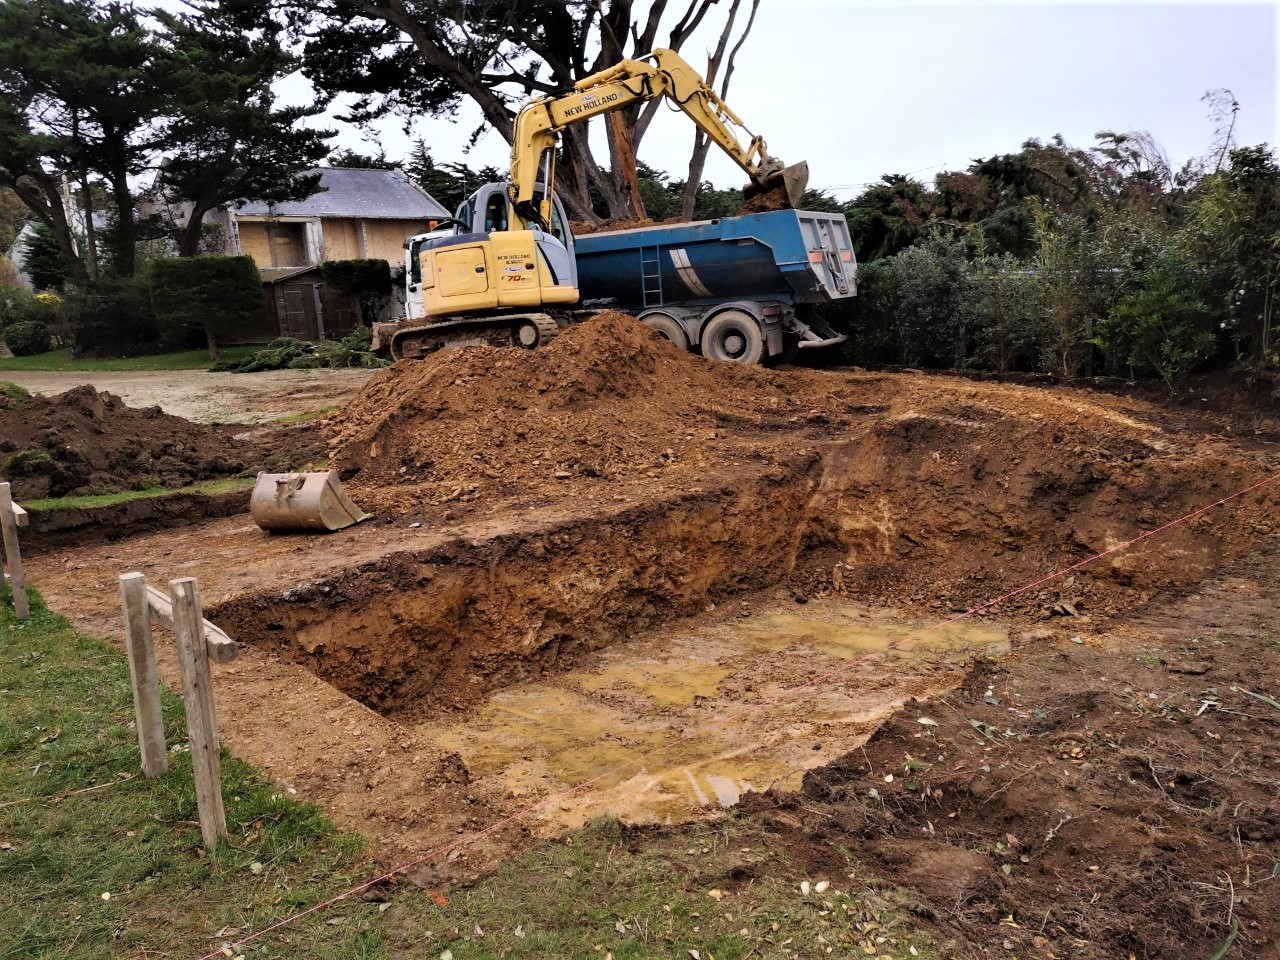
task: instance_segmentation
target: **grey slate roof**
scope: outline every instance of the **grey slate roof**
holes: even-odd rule
[[[313,216],[359,218],[416,219],[446,218],[452,215],[432,197],[412,183],[401,170],[353,168],[316,168],[321,175],[320,191],[305,200],[268,205],[257,200],[234,210],[239,216]]]

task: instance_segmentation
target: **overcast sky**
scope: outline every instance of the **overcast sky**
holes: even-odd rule
[[[1163,145],[1175,167],[1206,150],[1213,131],[1200,98],[1210,89],[1228,87],[1241,105],[1235,133],[1240,144],[1277,143],[1277,49],[1280,33],[1276,4],[1209,2],[1058,3],[909,0],[892,4],[862,0],[762,0],[756,24],[740,54],[727,101],[753,131],[764,135],[772,152],[789,163],[808,160],[813,184],[848,199],[885,173],[909,173],[927,182],[941,169],[963,169],[974,159],[1017,150],[1023,140],[1061,134],[1073,145],[1090,146],[1098,130],[1147,130]],[[481,122],[479,112],[468,105],[454,122],[424,118],[413,125],[437,159],[505,167],[509,148],[492,132],[465,155],[466,136]],[[693,127],[682,114],[663,112],[640,146],[639,158],[680,178],[685,173]],[[341,144],[373,153],[380,144],[391,158],[404,157],[411,145],[399,119],[380,123],[376,145],[355,129],[342,130]],[[682,53],[700,71],[721,27],[710,15],[703,32],[686,43]],[[738,186],[744,177],[733,163],[713,150],[705,176],[720,186]],[[293,97],[306,96],[296,79],[281,88]]]

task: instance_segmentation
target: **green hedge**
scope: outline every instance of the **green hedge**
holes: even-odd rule
[[[117,278],[105,277],[68,287],[67,294],[62,307],[62,316],[70,332],[73,354],[78,357],[118,357],[135,356],[154,350],[158,339],[156,323],[151,306],[148,285],[144,278]]]
[[[166,336],[198,327],[204,330],[211,354],[216,356],[218,341],[238,330],[259,328],[267,309],[267,301],[258,269],[250,257],[199,256],[187,258],[159,259],[153,263],[150,276],[152,303],[158,325]]]
[[[320,266],[321,275],[327,283],[340,292],[355,297],[360,306],[362,322],[370,327],[378,320],[387,300],[392,292],[391,268],[387,260],[381,259],[352,259],[323,262]]]
[[[389,262],[383,259],[352,259],[346,260],[325,261],[319,267],[324,280],[343,292],[360,296],[387,297],[391,292],[391,275]]]

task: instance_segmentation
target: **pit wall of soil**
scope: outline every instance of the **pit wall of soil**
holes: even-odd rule
[[[1169,456],[1139,442],[1111,450],[1044,448],[1026,461],[1008,455],[1009,443],[985,448],[991,424],[911,416],[877,421],[807,457],[755,468],[721,489],[660,500],[552,529],[518,532],[481,542],[455,540],[429,552],[393,554],[330,579],[302,584],[283,593],[239,597],[211,611],[212,618],[239,639],[281,654],[383,714],[421,714],[466,707],[490,691],[540,673],[568,669],[577,655],[737,594],[789,581],[800,595],[837,593],[880,604],[960,611],[1100,552],[1264,476],[1265,463],[1209,454]],[[1092,564],[1071,576],[1010,600],[995,611],[1043,618],[1112,613],[1146,601],[1156,590],[1193,584],[1222,562],[1239,555],[1269,529],[1280,494],[1273,485],[1248,500],[1175,528],[1147,544]]]
[[[158,530],[246,513],[249,508],[251,489],[246,489],[213,494],[193,493],[174,493],[142,498],[117,504],[82,508],[62,508],[29,512],[29,527],[21,531],[22,551],[33,555],[69,547],[82,548],[96,543],[111,542]]]
[[[823,476],[806,509],[805,555],[795,563],[819,569],[818,585],[884,604],[921,603],[947,609],[965,609],[1102,552],[1254,483],[1276,470],[1263,459],[1222,447],[1201,452],[1167,451],[1159,439],[1149,442],[1111,437],[1089,446],[1070,442],[1036,422],[992,419],[988,411],[974,411],[971,419],[910,415],[877,421],[823,448]],[[1071,577],[1011,600],[1004,610],[1050,615],[1059,604],[1069,605],[1068,615],[1114,611],[1147,600],[1156,590],[1189,587],[1273,529],[1280,483],[1166,531],[1146,542],[1094,562]]]
[[[568,669],[578,654],[603,647],[632,632],[704,610],[709,599],[763,587],[785,578],[799,551],[800,527],[793,523],[763,523],[762,517],[799,517],[821,476],[818,457],[807,457],[786,465],[764,467],[737,485],[626,509],[605,517],[546,530],[518,532],[482,542],[455,540],[427,552],[393,554],[334,578],[303,584],[280,594],[251,596],[228,601],[209,611],[210,617],[237,638],[299,663],[349,695],[384,714],[419,714],[467,707],[489,691],[547,671]]]

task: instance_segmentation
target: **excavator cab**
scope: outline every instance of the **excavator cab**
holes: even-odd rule
[[[554,197],[550,230],[511,228],[515,217],[505,183],[488,183],[459,206],[452,223],[452,232],[439,231],[413,238],[409,243],[410,302],[406,305],[408,316],[429,319],[465,313],[480,314],[492,311],[539,308],[545,305],[570,304],[578,302],[577,269],[573,253],[573,240],[559,199]]]

